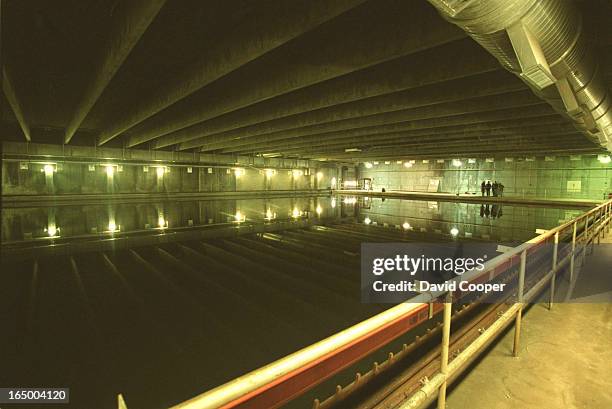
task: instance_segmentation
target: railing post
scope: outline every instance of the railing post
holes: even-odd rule
[[[608,216],[610,219],[608,220],[607,229],[608,234],[610,230],[610,226],[612,225],[612,201],[611,201],[608,206]]]
[[[555,287],[556,276],[556,272],[558,257],[559,232],[557,231],[554,236],[553,258],[552,261],[552,274],[550,286],[549,310],[552,309],[554,299]]]
[[[604,224],[602,227],[603,236],[604,238],[607,233],[607,229],[609,225],[608,221],[609,215],[609,205],[608,203],[605,207],[604,220]]]
[[[602,228],[603,236],[604,238],[607,232],[608,221],[607,220],[609,216],[609,204],[606,204],[604,207],[604,218]]]
[[[520,337],[521,325],[522,318],[523,298],[524,286],[526,263],[526,250],[523,250],[520,256],[520,265],[518,283],[518,291],[517,295],[519,306],[516,317],[515,324],[514,343],[513,348],[513,352],[514,358],[518,356],[519,341]]]
[[[452,303],[452,293],[448,292],[446,296],[446,299],[444,304],[442,338],[441,349],[441,358],[440,371],[445,377],[444,382],[439,386],[437,408],[440,409],[444,409],[446,400],[447,376],[448,356],[449,352],[450,334]]]
[[[575,220],[573,224],[572,242],[572,246],[570,264],[570,284],[573,280],[575,264],[575,255],[576,243],[577,227],[577,223]]]
[[[122,394],[119,394],[117,397],[118,409],[127,409],[127,406],[124,399]]]
[[[584,265],[586,257],[586,253],[588,248],[589,232],[588,226],[589,222],[589,215],[587,215],[585,219],[584,238],[584,245],[582,254],[581,265]]]
[[[604,212],[605,208],[601,207],[598,212],[598,219],[599,221],[598,226],[597,239],[597,243],[599,246],[601,239],[603,225],[603,222],[605,214]]]

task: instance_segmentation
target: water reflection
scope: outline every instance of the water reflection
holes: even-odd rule
[[[336,198],[326,197],[297,197],[258,199],[233,199],[194,201],[168,201],[153,203],[127,203],[92,205],[71,205],[52,207],[26,207],[2,209],[2,239],[3,243],[35,239],[52,239],[61,237],[65,238],[92,235],[115,235],[148,230],[162,232],[168,229],[187,228],[217,224],[238,224],[247,222],[260,223],[314,218],[318,219],[354,214],[355,203],[349,204],[350,210],[346,212],[346,206],[336,207]]]
[[[480,217],[483,218],[489,218],[489,217],[493,219],[497,218],[501,218],[503,215],[503,206],[500,204],[494,204],[490,206],[489,204],[482,204],[480,208]]]
[[[550,229],[581,214],[582,210],[559,208],[531,207],[495,204],[487,204],[423,201],[405,200],[363,197],[357,200],[357,204],[360,208],[359,220],[365,224],[373,224],[420,232],[507,242],[525,241],[534,238],[536,229]]]
[[[266,223],[308,219],[320,220],[328,218],[354,218],[358,222],[384,226],[411,231],[503,241],[523,241],[533,237],[536,229],[549,229],[578,215],[582,211],[556,208],[526,207],[494,204],[471,204],[450,202],[418,201],[347,196],[319,196],[315,197],[283,197],[248,199],[230,199],[191,201],[167,201],[151,203],[131,203],[9,208],[2,209],[2,242],[7,243],[28,240],[65,238],[98,235],[114,236],[134,232],[148,231],[162,233],[168,230],[218,224],[239,225],[245,223]]]

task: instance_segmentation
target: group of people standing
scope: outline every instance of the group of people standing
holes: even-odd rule
[[[492,184],[490,180],[486,181],[482,181],[481,186],[481,190],[482,196],[485,196],[485,192],[487,197],[491,195],[492,192],[493,196],[503,196],[504,185],[495,181]]]

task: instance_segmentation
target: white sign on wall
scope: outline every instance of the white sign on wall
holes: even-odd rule
[[[427,190],[427,192],[438,192],[440,180],[438,179],[430,179],[429,182]]]
[[[577,193],[581,192],[581,181],[567,181],[567,192],[570,192]]]

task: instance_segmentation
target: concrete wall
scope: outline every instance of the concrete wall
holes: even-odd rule
[[[484,159],[476,159],[474,163],[469,163],[468,159],[460,158],[461,166],[454,166],[452,160],[440,161],[431,158],[428,163],[418,160],[409,168],[395,162],[373,164],[369,169],[362,163],[359,168],[359,178],[372,178],[375,191],[384,187],[388,190],[427,191],[431,180],[439,179],[439,192],[463,193],[468,192],[480,192],[480,184],[483,180],[500,181],[505,185],[504,195],[531,197],[558,198],[602,199],[605,194],[612,192],[612,164],[602,164],[594,154],[573,157],[535,158],[531,161],[524,158],[512,158],[511,162],[503,158],[496,158],[491,162]]]
[[[106,164],[97,162],[87,163],[66,161],[45,163],[40,161],[3,160],[2,165],[2,195],[46,195],[79,194],[187,192],[257,191],[266,190],[298,190],[328,188],[331,184],[331,178],[336,177],[336,168],[304,168],[296,169],[302,174],[294,174],[290,169],[275,169],[272,176],[267,175],[264,169],[248,167],[241,168],[238,177],[235,170],[229,167],[216,167],[177,165],[170,166],[121,164]]]

